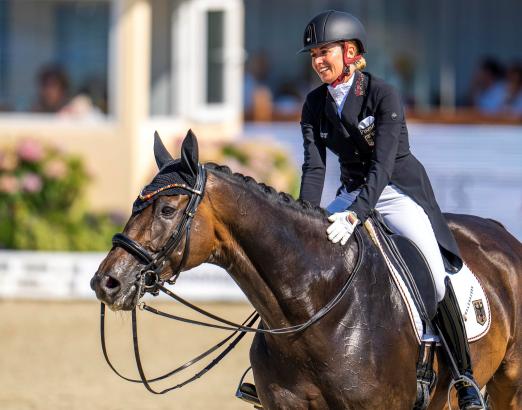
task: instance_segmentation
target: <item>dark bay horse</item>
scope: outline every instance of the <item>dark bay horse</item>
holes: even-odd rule
[[[303,323],[328,303],[350,277],[350,286],[338,305],[319,321],[302,332],[288,335],[256,335],[251,349],[250,358],[259,395],[264,409],[412,409],[416,394],[416,363],[419,348],[405,306],[380,254],[363,228],[359,229],[359,240],[351,239],[346,246],[330,243],[326,237],[327,220],[324,211],[293,199],[247,177],[232,173],[225,167],[207,164],[204,192],[191,226],[188,252],[181,269],[186,270],[206,262],[217,264],[227,270],[261,316],[266,328],[278,328]],[[476,379],[481,386],[487,386],[492,408],[496,410],[522,409],[522,244],[496,222],[474,216],[446,215],[467,264],[479,277],[489,298],[492,312],[492,325],[487,335],[470,346]],[[132,215],[123,233],[152,254],[157,254],[176,229],[189,199],[188,194],[162,195],[163,189],[145,197],[150,204]],[[99,299],[114,310],[132,310],[140,297],[136,287],[136,275],[141,269],[140,261],[120,247],[114,247],[101,264],[91,283]],[[182,158],[174,163],[181,173],[190,174],[198,171],[197,143],[190,131],[182,146]],[[442,359],[437,363],[439,380],[429,409],[444,409],[450,377]],[[181,263],[186,236],[171,254],[161,274],[164,279],[173,275]],[[163,169],[174,162],[157,138],[155,152],[158,165]],[[353,272],[358,260],[361,266]]]

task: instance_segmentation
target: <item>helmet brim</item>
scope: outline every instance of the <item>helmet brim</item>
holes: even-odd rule
[[[328,41],[320,43],[308,45],[309,46],[304,47],[297,52],[296,55],[304,53],[309,51],[314,48],[321,47],[328,44],[336,43],[346,41],[357,41],[355,40],[338,40],[336,41]],[[365,54],[366,52],[360,41],[357,40],[359,44],[358,45],[359,49],[360,47],[359,54]]]
[[[306,46],[299,50],[296,54],[299,54],[307,52],[314,48],[321,47],[328,44],[331,44],[339,42],[340,41],[324,41],[326,42],[317,43]]]

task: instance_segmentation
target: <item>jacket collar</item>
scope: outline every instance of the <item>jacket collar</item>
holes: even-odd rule
[[[367,77],[359,71],[354,72],[355,79],[344,104],[343,109],[341,113],[341,117],[344,123],[349,124],[353,124],[357,127],[358,121],[358,117],[361,111],[362,105],[364,101],[367,90]]]
[[[346,125],[350,125],[357,126],[358,122],[358,117],[367,92],[368,79],[367,76],[358,71],[354,72],[354,80],[344,103],[341,114],[341,120]],[[336,103],[326,88],[327,98],[326,96],[325,112],[326,116],[331,123],[335,124],[339,124],[339,117]]]

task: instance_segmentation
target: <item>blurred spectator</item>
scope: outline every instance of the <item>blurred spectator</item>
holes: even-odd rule
[[[275,99],[274,103],[275,109],[279,115],[299,115],[301,111],[304,99],[299,89],[299,87],[295,82],[291,81],[287,81],[281,84],[277,90]]]
[[[244,90],[244,105],[245,115],[247,119],[251,119],[255,121],[266,121],[271,120],[272,114],[272,94],[266,82],[269,70],[269,64],[268,55],[263,50],[252,54],[247,61],[245,69]]]
[[[43,113],[55,113],[60,111],[65,106],[68,101],[69,85],[69,79],[64,69],[57,65],[49,65],[42,68],[38,74],[37,81],[38,79],[37,102],[32,106],[32,111]]]
[[[38,75],[38,99],[32,110],[33,112],[46,113],[54,113],[62,117],[72,117],[86,119],[94,119],[103,117],[102,111],[94,105],[88,92],[84,89],[77,95],[70,99],[70,92],[69,79],[67,74],[63,68],[57,65],[49,65],[42,68]]]
[[[506,76],[506,93],[504,103],[504,113],[520,117],[522,114],[522,62],[515,62],[508,68]]]
[[[503,110],[506,93],[506,84],[504,80],[504,69],[500,63],[495,59],[487,57],[482,61],[473,79],[470,92],[472,106],[484,114],[497,114]]]

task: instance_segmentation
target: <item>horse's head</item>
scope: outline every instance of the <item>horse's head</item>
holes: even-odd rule
[[[213,229],[208,200],[203,200],[206,178],[206,170],[198,163],[198,149],[197,140],[190,130],[182,143],[181,158],[174,160],[163,144],[158,134],[155,133],[154,152],[159,171],[150,184],[144,188],[134,203],[132,214],[122,234],[115,235],[113,239],[113,247],[91,280],[91,286],[98,298],[114,310],[130,310],[134,308],[143,292],[150,289],[159,281],[168,280],[185,270],[203,263],[209,256],[214,245]]]

